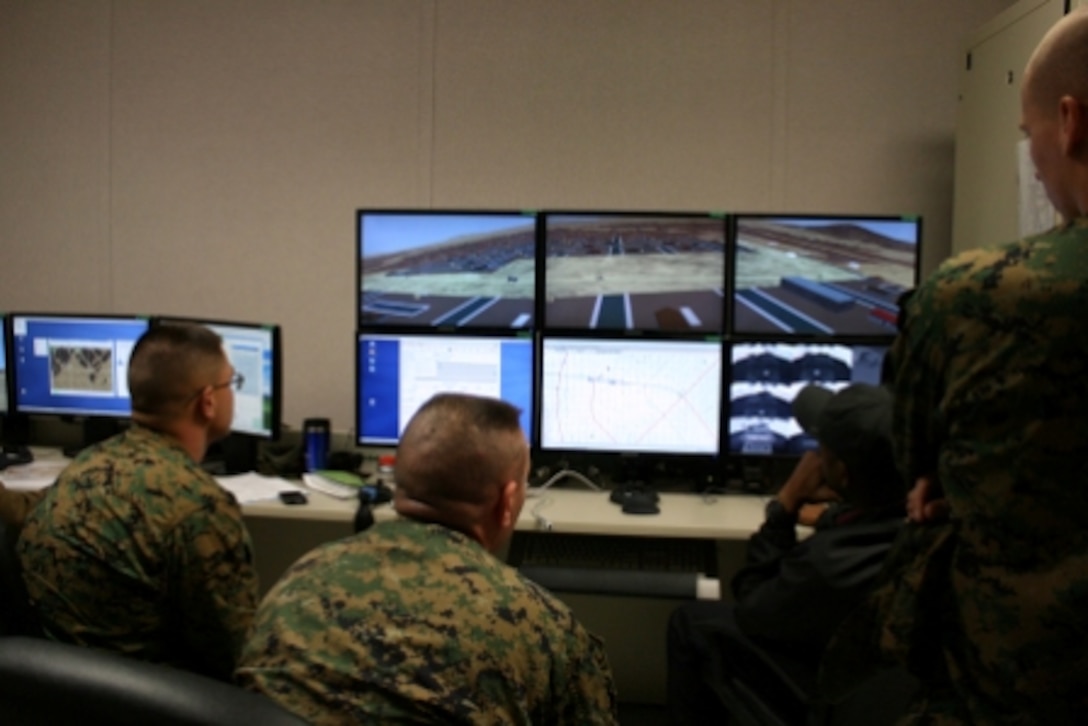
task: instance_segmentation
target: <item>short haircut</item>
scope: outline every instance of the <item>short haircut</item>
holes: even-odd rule
[[[524,436],[519,421],[519,409],[501,400],[462,394],[443,393],[430,398],[414,415],[403,432],[397,454],[395,473],[397,487],[413,498],[436,507],[448,502],[478,504],[486,502],[498,485],[522,476],[528,457]]]
[[[128,372],[128,382],[133,412],[151,416],[170,417],[181,413],[180,405],[206,385],[212,384],[225,358],[220,336],[206,327],[192,324],[170,324],[151,327],[137,342],[130,357]]]
[[[1056,110],[1058,100],[1067,94],[1082,102],[1088,102],[1088,9],[1082,8],[1072,11],[1056,23],[1046,34],[1029,61],[1027,70],[1028,98],[1043,111]]]

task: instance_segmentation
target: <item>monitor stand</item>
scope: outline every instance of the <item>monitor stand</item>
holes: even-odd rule
[[[33,461],[33,455],[28,447],[29,441],[29,417],[24,414],[11,413],[0,416],[3,426],[2,449],[0,456],[0,469],[6,468],[7,466],[25,464]]]
[[[63,447],[62,452],[67,458],[73,458],[86,448],[115,435],[122,430],[119,419],[103,417],[84,417],[81,422],[82,436],[80,443]]]
[[[259,439],[239,434],[230,434],[224,439],[210,446],[201,467],[213,475],[231,475],[256,471],[257,465]]]

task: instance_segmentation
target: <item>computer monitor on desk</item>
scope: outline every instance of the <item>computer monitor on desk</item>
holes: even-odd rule
[[[533,390],[533,340],[529,335],[491,334],[442,334],[362,332],[357,337],[357,441],[359,445],[394,446],[411,418],[423,403],[439,392],[467,393],[500,398],[521,409],[521,424],[530,442],[534,441]]]
[[[128,360],[135,343],[148,327],[148,318],[127,315],[41,314],[14,313],[11,317],[12,364],[11,371],[14,381],[14,411],[23,414],[42,414],[83,419],[83,439],[80,448],[112,435],[131,414],[131,402],[127,385]]]
[[[631,478],[650,479],[650,469],[666,460],[683,468],[716,468],[721,447],[722,342],[718,339],[555,337],[544,335],[542,342],[542,364],[540,390],[540,450],[548,459],[566,455],[600,460],[603,469],[616,469],[611,484],[626,484]]]
[[[234,414],[231,425],[231,435],[209,453],[209,467],[221,462],[227,473],[255,470],[258,441],[279,439],[282,423],[282,341],[280,325],[252,322],[227,321],[164,316],[153,319],[155,325],[194,323],[206,327],[222,337],[224,352],[241,381],[234,393]]]

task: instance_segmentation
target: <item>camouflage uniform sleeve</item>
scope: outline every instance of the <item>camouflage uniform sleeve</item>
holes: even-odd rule
[[[943,321],[934,315],[934,302],[937,284],[932,277],[910,299],[905,310],[902,328],[893,345],[891,353],[895,371],[893,421],[893,438],[900,472],[909,489],[920,476],[936,474],[940,421],[939,410],[941,381],[945,352],[942,346],[932,344],[939,339]]]
[[[583,656],[572,663],[569,686],[561,696],[564,700],[559,714],[561,723],[596,724],[607,725],[619,723],[618,700],[611,669],[602,640],[581,630],[584,645]]]
[[[45,497],[45,490],[25,491],[15,491],[7,489],[0,483],[0,521],[11,527],[22,527],[29,512]]]
[[[180,527],[175,545],[180,550],[174,580],[179,590],[178,597],[183,633],[178,634],[208,673],[229,681],[255,613],[259,594],[251,540],[236,502],[226,497],[206,502],[205,507],[188,517]]]

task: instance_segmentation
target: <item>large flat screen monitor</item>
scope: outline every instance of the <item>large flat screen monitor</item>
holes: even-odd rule
[[[533,405],[534,353],[532,337],[450,335],[363,332],[358,335],[357,362],[357,421],[358,443],[362,445],[395,445],[408,422],[421,405],[438,392],[453,392],[489,396],[507,401],[521,410],[521,425],[529,440],[533,441]]]
[[[8,347],[10,343],[10,337],[8,333],[7,316],[0,313],[0,417],[9,413],[9,402],[11,395],[11,382],[8,373]]]
[[[242,376],[241,386],[234,394],[234,415],[231,426],[231,433],[265,439],[276,439],[280,435],[282,415],[282,350],[280,326],[272,324],[166,317],[155,319],[155,324],[195,323],[210,329],[222,338],[224,350],[236,373]]]
[[[128,361],[135,343],[148,328],[148,319],[131,316],[100,315],[32,314],[14,313],[11,317],[12,360],[10,365],[14,380],[14,409],[20,413],[66,415],[87,417],[128,418],[131,414],[131,402],[127,382]]]
[[[778,343],[734,343],[731,348],[731,364],[728,411],[730,452],[736,454],[757,456],[776,455],[798,455],[817,446],[815,440],[803,432],[793,416],[792,404],[799,390],[810,383],[837,390],[856,382],[878,385],[881,381],[881,370],[887,347],[875,344]]]
[[[542,450],[605,453],[648,453],[717,455],[720,451],[722,343],[718,340],[612,339],[557,337],[543,337],[540,397],[540,446]]]
[[[816,336],[867,336],[895,334],[899,295],[916,286],[920,261],[921,219],[916,217],[832,216],[828,217],[737,215],[733,218],[734,242],[734,296],[732,332],[738,334]]]
[[[533,213],[470,211],[403,210],[361,210],[357,212],[358,252],[359,327],[384,326],[434,328],[472,328],[531,329],[534,321],[536,282],[536,217]]]
[[[724,217],[707,214],[662,214],[577,213],[547,212],[542,214],[544,257],[544,326],[552,330],[669,331],[684,333],[722,333],[723,327],[726,253],[726,225]]]

